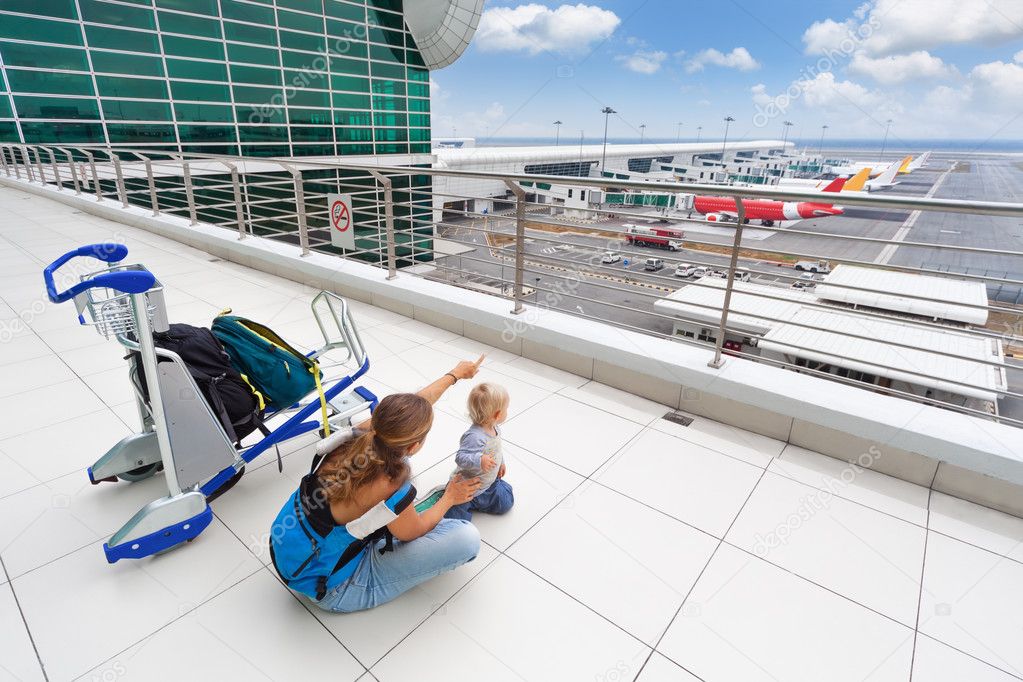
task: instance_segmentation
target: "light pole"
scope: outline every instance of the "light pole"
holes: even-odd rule
[[[819,153],[820,158],[821,156],[821,165],[823,168],[823,160],[824,162],[823,153],[824,138],[826,132],[829,127],[828,125],[822,125],[822,132]]]
[[[893,119],[888,119],[886,123],[886,129],[880,155],[879,162],[883,162],[883,157],[885,153],[887,141],[892,123],[893,123]]]
[[[645,134],[646,124],[642,124],[639,126],[641,133],[641,145],[645,140]]]
[[[786,147],[789,130],[794,124],[790,121],[787,120],[783,122],[784,135],[783,136],[783,146],[782,151],[783,157],[787,154]],[[780,176],[783,177],[786,169],[787,162],[783,162],[783,167]]]
[[[681,131],[683,124],[683,122],[678,122],[677,127],[677,135],[676,142],[680,144],[681,138]]]
[[[702,131],[703,127],[698,125],[697,129],[698,133],[697,142],[698,144],[701,140],[702,136]]]
[[[556,146],[559,146],[560,138],[560,126],[563,125],[563,122],[557,119],[553,124],[556,130]]]
[[[606,164],[606,151],[609,115],[618,113],[609,106],[605,106],[601,111],[605,116],[605,125],[603,142],[603,146],[601,166],[601,177],[604,173]]]
[[[725,160],[727,142],[730,123],[735,121],[734,117],[728,116],[724,119],[726,125],[723,144],[721,156],[721,160],[723,167],[727,168]]]

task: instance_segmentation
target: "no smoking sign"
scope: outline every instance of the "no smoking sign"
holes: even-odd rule
[[[331,239],[331,245],[347,249],[355,249],[355,238],[350,194],[328,194],[328,204]]]

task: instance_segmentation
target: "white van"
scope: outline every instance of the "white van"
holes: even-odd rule
[[[697,269],[694,265],[686,263],[679,263],[675,269],[674,276],[679,277],[690,277],[694,275]]]
[[[645,260],[644,270],[649,271],[655,272],[660,270],[664,268],[664,260],[657,258],[649,258]]]

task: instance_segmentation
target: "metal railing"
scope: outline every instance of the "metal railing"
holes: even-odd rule
[[[793,303],[792,284],[803,280],[790,264],[797,260],[823,261],[980,283],[990,288],[1023,287],[1023,280],[998,273],[1023,272],[1023,251],[880,237],[880,228],[856,235],[803,224],[765,227],[747,224],[745,199],[755,198],[830,203],[879,211],[914,211],[1022,218],[1023,204],[870,194],[836,194],[781,189],[533,175],[400,166],[345,164],[320,159],[239,157],[70,146],[0,145],[0,171],[7,177],[163,215],[224,227],[243,239],[255,236],[293,243],[302,257],[316,251],[361,260],[386,269],[390,279],[404,272],[507,298],[516,315],[550,308],[712,350],[709,366],[720,369],[730,356],[744,358],[1023,427],[1023,391],[1004,355],[1023,346],[1023,308],[998,300],[955,304],[956,309],[983,312],[990,321],[982,326],[803,296],[797,303],[807,310],[841,313],[852,328],[838,331],[770,312],[772,303]],[[635,207],[592,205],[570,208],[537,189],[541,185],[587,190],[713,195],[734,199],[736,221],[711,226],[702,218]],[[702,279],[682,281],[662,271],[639,272],[599,261],[605,251],[617,251],[623,259],[644,259],[648,252],[631,243],[623,220],[659,227],[664,220],[689,231],[684,238],[684,262],[723,272],[723,283]],[[897,324],[908,336],[883,341],[897,358],[893,366],[839,354],[837,362],[814,362],[823,349],[792,342],[770,341],[785,351],[771,356],[760,349],[767,332],[752,329],[750,320],[769,328],[780,326],[837,335],[866,344],[878,343],[872,323]],[[356,228],[356,249],[345,250],[331,245],[327,194],[351,194]],[[686,303],[689,313],[667,312],[655,304],[682,286],[718,290],[721,299]],[[1012,267],[966,268],[935,262],[934,252],[955,260],[962,257],[1021,261]],[[932,366],[915,364],[921,353],[948,363],[966,362],[972,369],[967,376],[936,376]],[[927,255],[893,264],[869,259],[872,252],[892,246]],[[897,298],[916,303],[949,304],[940,294],[902,292]],[[857,285],[829,283],[827,287],[856,293],[892,296],[892,292]],[[758,245],[764,228],[784,237],[780,245]],[[756,278],[761,286],[736,285],[738,272]],[[687,325],[707,333],[679,336]],[[842,226],[841,218],[830,218],[825,225]],[[735,295],[742,295],[745,306],[734,305]],[[919,347],[918,336],[933,345]]]

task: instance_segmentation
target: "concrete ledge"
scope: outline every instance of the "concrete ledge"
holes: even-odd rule
[[[929,471],[942,491],[1020,515],[1023,478],[1023,430],[754,362],[731,358],[718,370],[707,367],[710,351],[529,305],[523,315],[513,315],[506,300],[404,274],[388,282],[385,269],[316,252],[302,258],[296,246],[252,237],[240,240],[235,233],[205,223],[190,227],[187,220],[169,216],[154,217],[141,207],[122,208],[119,203],[2,177],[2,184],[62,202],[89,213],[140,228],[188,244],[231,261],[377,305],[566,370],[687,411],[842,458],[858,455],[873,444],[892,455],[887,473],[924,485]]]

